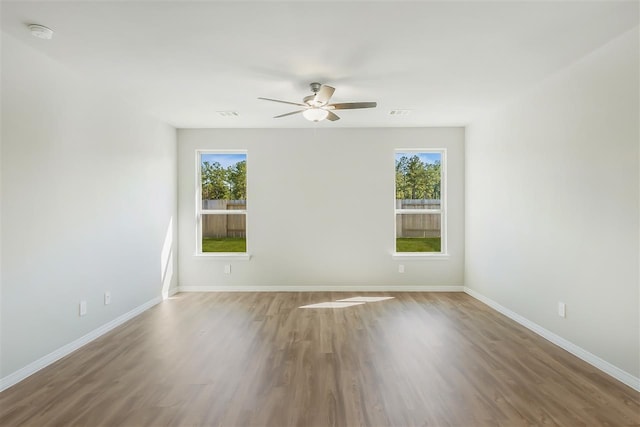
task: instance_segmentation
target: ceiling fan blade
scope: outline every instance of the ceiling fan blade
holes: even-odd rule
[[[340,120],[340,117],[334,113],[330,111],[328,111],[328,115],[327,118],[329,121],[333,121]]]
[[[377,106],[377,102],[353,102],[349,103],[341,103],[331,104],[326,107],[336,110],[350,109],[373,108]]]
[[[274,116],[274,118],[279,118],[283,117],[300,113],[304,112],[306,110],[299,110],[297,111],[296,111],[279,115],[278,116]]]
[[[314,102],[319,103],[323,105],[327,103],[329,101],[335,90],[335,88],[326,85],[322,85],[319,90],[316,94],[314,98]]]
[[[261,97],[256,98],[258,99],[276,102],[293,105],[305,107],[307,106],[304,104],[286,101]]]

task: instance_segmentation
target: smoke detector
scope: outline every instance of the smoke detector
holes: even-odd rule
[[[36,24],[31,24],[27,26],[30,30],[32,35],[39,38],[48,40],[52,39],[53,35],[53,30],[44,26]]]

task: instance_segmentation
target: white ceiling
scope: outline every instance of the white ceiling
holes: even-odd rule
[[[481,2],[326,2],[187,2],[183,1],[141,2],[2,2],[2,30],[126,98],[131,104],[179,128],[202,127],[315,127],[424,126],[465,125],[482,111],[496,107],[567,66],[617,36],[638,25],[638,2]],[[271,117],[297,108],[255,99],[259,96],[300,102],[312,80],[336,86],[333,102],[378,101],[378,109],[342,111],[340,121],[314,124],[297,115],[275,120]],[[49,42],[31,36],[26,26],[30,22],[53,28],[55,37]],[[389,116],[390,109],[411,109],[408,116]],[[217,111],[239,111],[239,118],[223,118]]]

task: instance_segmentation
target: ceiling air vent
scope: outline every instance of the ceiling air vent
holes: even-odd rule
[[[407,115],[411,112],[410,110],[402,109],[394,109],[396,110],[392,110],[388,113],[392,116],[402,116]]]

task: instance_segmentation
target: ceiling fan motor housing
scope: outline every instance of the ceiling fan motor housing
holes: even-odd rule
[[[317,99],[318,93],[322,87],[322,84],[317,82],[310,83],[310,88],[314,95],[310,95],[303,98],[303,102],[309,106],[313,108],[317,108],[322,106],[326,104],[326,102],[322,102]]]
[[[311,95],[304,97],[303,100],[304,103],[310,106],[321,106],[322,104],[318,102],[315,101],[315,95]]]

